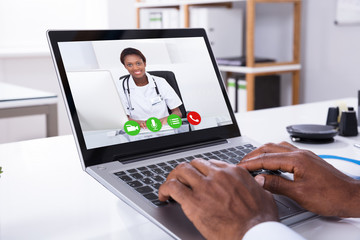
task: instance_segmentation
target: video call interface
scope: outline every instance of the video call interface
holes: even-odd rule
[[[186,38],[173,38],[90,41],[60,42],[59,47],[80,125],[85,141],[87,149],[150,139],[170,135],[233,124],[212,62],[203,37],[188,37]]]

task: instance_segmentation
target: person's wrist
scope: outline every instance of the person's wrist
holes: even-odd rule
[[[358,180],[353,179],[349,184],[350,188],[350,192],[349,193],[350,197],[345,201],[347,202],[342,204],[344,207],[342,216],[339,217],[360,217],[360,181]]]

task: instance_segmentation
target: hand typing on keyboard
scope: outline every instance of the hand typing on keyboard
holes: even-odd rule
[[[189,162],[196,158],[201,158],[206,160],[213,159],[217,159],[231,164],[235,164],[239,163],[244,156],[256,148],[250,144],[243,144],[245,145],[235,146],[197,154],[193,156],[187,156],[182,158],[174,159],[170,159],[164,162],[153,164],[132,169],[128,169],[124,171],[115,172],[114,174],[120,179],[136,190],[140,194],[157,206],[161,206],[166,205],[165,202],[160,202],[158,199],[158,190],[160,186],[164,181],[167,175],[179,164],[185,162]]]
[[[230,164],[214,160],[195,159],[189,163],[183,163],[176,167],[169,175],[165,183],[160,186],[159,193],[159,201],[166,201],[171,197],[179,203],[186,215],[205,238],[218,239],[241,239],[248,230],[259,223],[277,220],[277,212],[274,200],[269,191],[287,196],[295,200],[307,210],[326,216],[351,217],[360,217],[360,181],[353,179],[342,173],[312,152],[299,149],[288,143],[284,142],[279,144],[267,144],[251,152],[237,165]],[[278,175],[278,169],[282,172],[288,172],[293,174],[293,180],[285,179],[282,175]]]
[[[180,204],[186,216],[190,219],[205,238],[218,239],[241,239],[247,230],[256,224],[267,221],[277,221],[278,219],[275,202],[271,194],[263,189],[245,169],[236,165],[214,160],[195,159],[189,163],[182,163],[175,168],[168,176],[166,182],[159,188],[159,201],[166,201],[171,197]]]
[[[310,151],[300,149],[286,142],[278,144],[267,144],[257,149],[245,156],[238,165],[252,171],[256,171],[260,169],[279,170],[293,174],[293,180],[286,179],[281,176],[261,174],[254,178],[267,190],[277,194],[285,195],[293,199],[297,202],[304,208],[315,213],[325,216],[354,217],[360,217],[360,181],[357,181],[339,171],[331,165]]]

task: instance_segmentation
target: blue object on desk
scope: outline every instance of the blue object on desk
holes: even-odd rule
[[[317,155],[321,158],[324,159],[330,159],[341,160],[354,163],[358,165],[360,165],[360,161],[358,160],[348,158],[332,155]],[[360,180],[360,176],[356,176],[351,174],[345,173],[347,175],[355,179]]]
[[[358,160],[348,158],[332,155],[317,155],[321,158],[326,159],[333,159],[346,161],[354,163],[360,165],[360,161]]]

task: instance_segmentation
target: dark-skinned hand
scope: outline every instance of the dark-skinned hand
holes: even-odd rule
[[[170,197],[180,204],[185,214],[205,238],[210,239],[241,239],[246,232],[252,227],[262,222],[269,221],[278,221],[278,216],[277,209],[273,198],[270,192],[264,190],[244,168],[237,166],[214,160],[195,159],[190,163],[183,163],[177,166],[169,175],[166,181],[159,189],[159,199],[166,202]]]
[[[293,199],[306,209],[323,216],[354,217],[360,217],[360,182],[351,178],[339,171],[331,165],[310,151],[299,149],[285,141],[279,144],[267,144],[246,155],[239,165],[250,171],[262,169],[275,170],[279,170],[293,174],[293,180],[284,178],[283,176],[261,174],[255,177],[259,184],[269,191],[273,193],[285,195]]]

